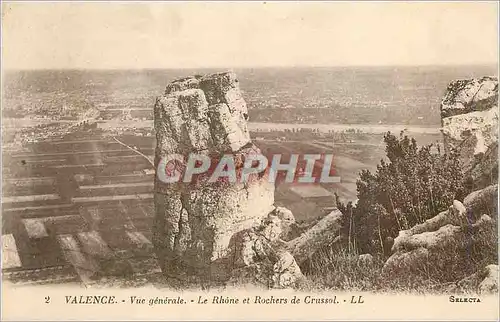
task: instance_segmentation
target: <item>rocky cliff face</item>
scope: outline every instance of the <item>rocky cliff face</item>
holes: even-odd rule
[[[498,79],[494,77],[484,77],[479,79],[459,80],[450,83],[441,104],[442,127],[446,152],[455,149],[460,155],[465,175],[470,177],[474,188],[478,189],[497,182],[498,172],[498,98]]]
[[[289,287],[304,279],[297,264],[317,248],[330,240],[338,232],[340,216],[338,212],[333,212],[305,234],[292,241],[284,241],[288,228],[295,220],[290,211],[274,207],[274,184],[268,180],[267,174],[252,174],[247,182],[210,181],[202,175],[197,176],[195,181],[167,183],[159,179],[158,167],[170,166],[162,163],[166,156],[177,154],[184,160],[177,160],[173,169],[185,169],[188,156],[194,153],[206,156],[217,163],[223,154],[235,160],[236,170],[240,169],[249,155],[261,153],[251,141],[247,127],[248,114],[246,104],[240,92],[236,75],[232,73],[219,73],[210,75],[190,77],[174,81],[166,87],[165,94],[157,99],[155,106],[155,128],[157,139],[155,162],[157,173],[155,180],[155,218],[153,240],[162,270],[166,275],[205,282],[246,280],[245,276],[251,276],[253,281],[270,287]]]

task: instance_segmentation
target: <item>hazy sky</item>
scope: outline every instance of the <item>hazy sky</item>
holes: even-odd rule
[[[120,3],[116,2],[88,3],[3,3],[2,14],[3,66],[10,69],[53,68],[173,68],[196,67],[288,66],[389,65],[452,64],[481,64],[498,62],[498,3],[493,2],[411,2],[405,3],[385,2],[352,2],[226,3],[220,2]]]

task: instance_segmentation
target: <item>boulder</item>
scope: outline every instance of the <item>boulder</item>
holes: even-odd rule
[[[499,273],[499,269],[497,264],[491,264],[479,270],[475,273],[460,280],[452,290],[456,292],[469,292],[472,290],[479,294],[498,293]]]
[[[289,241],[284,240],[290,227],[295,223],[293,215],[287,208],[277,207],[260,225],[240,232],[234,235],[230,245],[230,252],[227,257],[228,261],[227,270],[232,270],[231,282],[241,281],[242,276],[245,276],[244,281],[264,285],[269,285],[274,288],[280,288],[296,286],[304,282],[305,277],[303,276],[299,266],[320,248],[333,242],[338,238],[339,222],[341,215],[339,211],[334,211],[325,217],[299,237]]]
[[[342,213],[337,209],[335,209],[313,226],[296,238],[286,243],[286,247],[290,253],[292,253],[299,264],[300,264],[306,260],[319,249],[323,246],[330,244],[337,240],[339,236],[338,232],[340,231],[342,218]]]
[[[390,273],[402,274],[400,273],[406,274],[413,268],[426,262],[429,255],[429,250],[423,247],[420,247],[407,252],[399,251],[390,256],[384,264],[382,271],[383,274],[392,274]]]
[[[393,254],[388,258],[383,268],[384,273],[395,272],[400,274],[410,269],[415,269],[427,263],[430,255],[434,258],[449,258],[454,256],[445,252],[459,252],[468,253],[472,243],[476,242],[482,238],[491,238],[490,234],[482,235],[482,232],[493,231],[496,226],[495,220],[481,211],[491,209],[491,205],[495,202],[497,189],[496,185],[469,194],[464,200],[464,204],[456,199],[448,210],[440,213],[421,224],[416,225],[410,229],[401,231],[395,239],[391,250]],[[486,245],[491,242],[489,240],[485,240]]]
[[[499,269],[498,265],[493,264],[485,267],[485,268],[481,275],[483,275],[482,281],[480,283],[478,288],[480,293],[494,293],[498,292],[499,276]]]
[[[293,255],[287,250],[286,243],[281,239],[288,223],[276,215],[276,211],[274,211],[258,226],[240,232],[236,234],[231,241],[230,246],[230,252],[226,259],[226,270],[231,271],[229,284],[248,283],[274,288],[283,288],[294,287],[305,279]]]
[[[464,198],[464,204],[471,214],[482,214],[486,213],[491,215],[493,218],[497,219],[498,213],[497,207],[498,203],[498,183],[479,190],[474,191]]]
[[[391,251],[395,252],[406,249],[411,249],[435,245],[435,244],[453,234],[456,229],[456,225],[465,224],[467,223],[466,215],[467,211],[464,205],[459,201],[455,200],[448,210],[440,213],[434,217],[427,220],[423,224],[418,224],[407,230],[400,231],[398,236],[395,239]]]

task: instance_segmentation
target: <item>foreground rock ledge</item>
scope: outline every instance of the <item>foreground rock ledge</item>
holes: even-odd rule
[[[155,175],[155,218],[153,230],[153,241],[162,271],[165,275],[178,279],[200,283],[222,282],[227,283],[255,283],[271,287],[292,287],[305,280],[298,265],[318,249],[333,240],[339,232],[341,214],[337,209],[305,233],[291,241],[283,241],[295,219],[289,209],[274,207],[274,184],[270,183],[266,174],[254,174],[247,183],[211,183],[201,180],[195,183],[163,183]],[[160,162],[166,155],[179,154],[186,157],[191,153],[204,154],[212,158],[217,155],[232,154],[237,166],[242,164],[248,155],[261,152],[251,141],[247,126],[248,114],[247,107],[240,91],[237,78],[234,73],[227,72],[179,79],[168,85],[164,95],[157,99],[154,109],[157,144],[155,154],[155,166],[157,170]]]

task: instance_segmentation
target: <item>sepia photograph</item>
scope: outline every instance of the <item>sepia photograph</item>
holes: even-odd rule
[[[498,110],[499,4],[495,1],[416,2],[317,1],[134,1],[2,1],[1,118],[2,319],[11,321],[43,319],[58,320],[314,320],[498,320]]]

